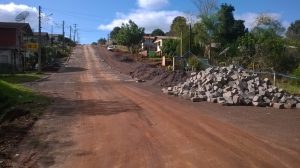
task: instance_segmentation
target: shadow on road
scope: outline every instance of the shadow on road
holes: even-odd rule
[[[63,69],[59,72],[62,73],[71,72],[75,72],[86,71],[87,69],[86,68],[78,67],[66,67],[62,68]]]
[[[51,111],[58,115],[65,116],[72,116],[77,114],[86,115],[96,116],[97,115],[105,115],[103,116],[113,115],[126,112],[138,112],[142,110],[143,109],[139,106],[129,101],[124,102],[124,101],[114,101],[92,100],[68,100],[61,98],[55,98],[54,106],[51,107]]]

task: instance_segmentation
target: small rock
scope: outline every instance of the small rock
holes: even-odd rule
[[[252,102],[253,105],[257,107],[265,107],[267,105],[265,103],[259,102]]]
[[[217,98],[212,98],[208,97],[207,100],[207,102],[213,103],[217,103]]]
[[[246,98],[246,99],[241,100],[241,102],[243,105],[247,105],[248,106],[252,104],[252,101],[251,100]]]
[[[240,104],[240,96],[236,95],[234,96],[233,97],[233,103],[236,105]]]
[[[233,95],[231,91],[227,91],[229,92],[223,93],[223,96],[225,99],[233,96]]]
[[[285,109],[290,109],[294,106],[293,105],[289,103],[285,103],[284,106]]]
[[[197,72],[191,72],[191,76],[193,76],[197,75]]]
[[[267,97],[263,97],[263,101],[268,104],[272,103],[270,102],[272,101],[268,98]]]
[[[218,97],[217,99],[217,103],[221,104],[225,103],[225,99],[222,97]]]
[[[275,103],[274,102],[273,107],[279,109],[283,109],[284,108],[284,104],[282,103]]]
[[[191,98],[191,101],[194,102],[198,102],[202,101],[202,99],[198,97],[195,97]]]
[[[187,99],[191,99],[190,98],[189,94],[183,94],[181,97],[184,99],[189,100]]]
[[[253,97],[253,101],[256,102],[260,101],[261,100],[261,96],[257,95]]]

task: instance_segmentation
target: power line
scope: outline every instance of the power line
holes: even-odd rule
[[[100,16],[93,15],[86,13],[77,12],[73,11],[69,11],[56,9],[50,8],[43,8],[46,9],[54,11],[63,13],[67,13],[72,14],[73,17],[75,15],[80,16],[84,16],[89,17],[100,18]]]

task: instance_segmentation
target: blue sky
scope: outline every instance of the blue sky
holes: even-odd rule
[[[119,25],[126,20],[131,19],[135,21],[138,25],[146,28],[146,32],[150,32],[157,27],[167,31],[174,17],[180,15],[189,16],[192,14],[196,14],[197,9],[193,3],[193,0],[108,0],[104,1],[98,0],[16,0],[0,0],[0,21],[13,21],[13,18],[20,12],[24,10],[30,11],[30,15],[27,20],[36,31],[37,27],[37,7],[41,5],[45,16],[52,14],[52,16],[44,17],[43,24],[43,31],[51,32],[51,24],[54,30],[54,33],[62,33],[62,21],[65,20],[66,24],[66,34],[69,35],[69,25],[73,26],[75,23],[78,24],[80,43],[88,43],[95,41],[101,37],[107,37],[107,35],[113,27]],[[235,18],[246,20],[246,26],[251,28],[251,27],[256,16],[261,13],[267,13],[282,21],[283,25],[287,26],[292,22],[300,18],[300,14],[299,10],[300,2],[299,0],[246,0],[219,0],[219,3],[228,3],[233,5],[236,9],[235,14]]]

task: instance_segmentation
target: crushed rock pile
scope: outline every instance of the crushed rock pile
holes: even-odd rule
[[[191,77],[184,82],[179,84],[172,87],[163,88],[162,91],[167,94],[176,96],[180,97],[184,99],[188,99],[194,102],[198,102],[205,101],[213,103],[218,103],[222,105],[240,105],[265,107],[267,106],[281,109],[284,108],[290,109],[291,108],[300,108],[300,98],[289,94],[282,89],[273,86],[268,78],[262,80],[257,74],[253,73],[249,73],[243,69],[231,65],[227,67],[212,67],[198,73],[195,72],[191,73]]]

